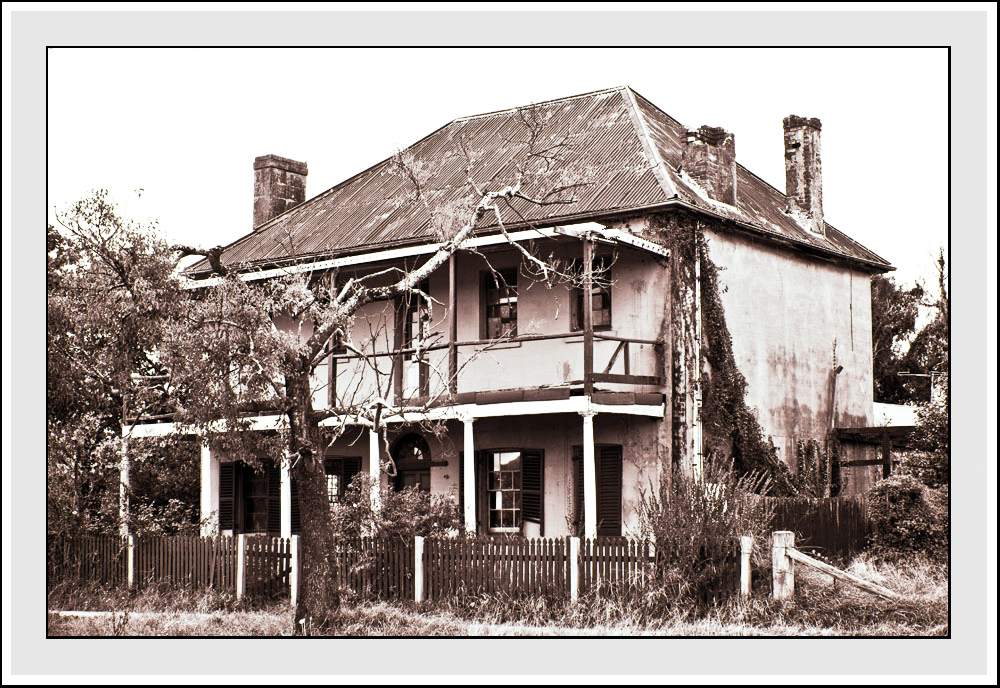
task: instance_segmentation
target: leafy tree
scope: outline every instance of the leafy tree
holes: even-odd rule
[[[943,249],[940,249],[935,262],[937,274],[938,292],[934,297],[924,300],[924,305],[933,309],[934,314],[931,320],[915,336],[905,356],[904,364],[913,372],[918,372],[928,375],[936,375],[947,372],[950,346],[950,312],[947,288],[947,270]],[[924,386],[924,393],[920,400],[924,401],[930,397]]]
[[[47,403],[48,521],[49,533],[112,532],[118,529],[119,465],[123,447],[121,422],[126,399],[133,405],[145,405],[155,398],[134,375],[156,375],[166,372],[153,353],[162,337],[162,327],[180,301],[181,291],[171,275],[175,265],[153,228],[122,219],[105,191],[98,191],[57,214],[58,225],[47,227]],[[163,499],[162,480],[149,480],[149,500]],[[131,455],[141,460],[145,448],[133,445]]]
[[[876,275],[871,280],[872,302],[872,329],[874,384],[874,396],[876,401],[886,403],[902,403],[913,400],[912,382],[907,378],[900,377],[899,372],[914,372],[907,369],[907,355],[910,340],[913,335],[924,290],[919,283],[908,290],[896,284],[894,278]]]
[[[924,387],[918,415],[917,428],[913,436],[914,452],[905,459],[904,468],[926,486],[933,488],[947,487],[950,482],[950,382],[949,377],[950,345],[950,315],[945,256],[941,249],[936,260],[938,292],[933,299],[925,301],[925,305],[934,309],[934,317],[916,335],[906,355],[905,364],[910,370],[919,371],[931,381],[930,393]]]

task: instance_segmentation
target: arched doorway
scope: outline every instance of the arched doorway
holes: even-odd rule
[[[394,490],[400,491],[408,487],[414,486],[423,491],[430,492],[430,476],[431,454],[426,440],[418,434],[412,433],[401,438],[396,444],[392,452],[392,456],[396,466],[397,472],[394,482]]]

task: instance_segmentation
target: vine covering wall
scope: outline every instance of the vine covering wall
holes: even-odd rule
[[[710,221],[689,213],[680,212],[650,218],[647,236],[671,251],[671,266],[672,390],[672,470],[680,469],[687,472],[693,450],[691,429],[696,411],[695,392],[699,376],[696,340],[697,325],[695,309],[696,259],[700,264],[701,344],[700,374],[702,398],[701,414],[705,463],[709,465],[729,465],[739,475],[755,473],[770,477],[772,494],[790,496],[807,492],[806,485],[778,458],[776,449],[759,424],[755,414],[745,403],[747,382],[736,365],[718,285],[719,268],[709,258],[705,233],[711,226]]]

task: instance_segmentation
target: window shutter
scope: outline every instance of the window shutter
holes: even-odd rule
[[[597,457],[597,511],[598,521],[597,536],[620,536],[622,529],[622,447],[618,445],[604,445],[596,447]]]
[[[522,450],[522,514],[523,520],[539,523],[540,533],[544,536],[544,465],[543,458],[544,454],[542,450]]]
[[[579,536],[583,535],[584,520],[583,479],[583,458],[581,446],[573,446],[572,466],[573,474],[573,504],[572,523],[575,535]]]
[[[459,515],[464,524],[464,505],[465,501],[464,478],[464,452],[460,451],[459,453],[458,474],[458,505]]]
[[[268,491],[267,508],[267,533],[274,535],[280,533],[281,502],[280,497],[281,492],[280,487],[280,472],[273,462],[266,462],[265,467],[267,478]]]
[[[622,527],[622,447],[618,445],[595,445],[597,495],[597,535],[601,537],[608,536],[621,536]],[[578,445],[573,447],[573,524],[578,533],[582,534],[584,525],[583,468],[583,447]]]
[[[229,462],[220,464],[219,479],[219,497],[218,514],[220,530],[234,530],[235,475],[235,463]]]
[[[476,519],[478,534],[483,535],[488,532],[488,510],[486,482],[486,477],[487,461],[486,452],[480,451],[476,451],[474,464],[475,470]]]

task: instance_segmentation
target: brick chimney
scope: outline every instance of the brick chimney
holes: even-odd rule
[[[687,135],[687,142],[682,155],[681,169],[704,189],[712,199],[736,207],[737,199],[735,140],[734,135],[721,128],[702,126],[695,130],[688,130]]]
[[[825,236],[825,228],[822,206],[822,181],[820,135],[821,125],[820,120],[815,118],[805,118],[791,115],[783,119],[785,149],[786,195],[790,204],[789,209],[790,213],[795,216],[799,223],[811,232]]]
[[[280,214],[304,201],[306,189],[307,164],[273,155],[264,155],[256,158],[254,162],[254,210],[253,225],[255,229]]]

